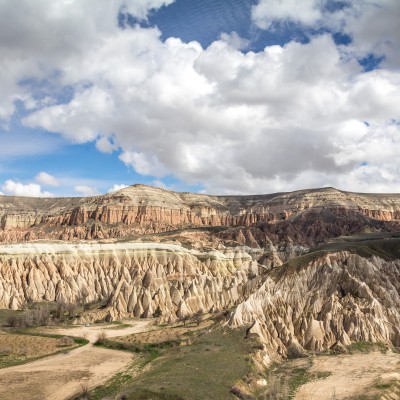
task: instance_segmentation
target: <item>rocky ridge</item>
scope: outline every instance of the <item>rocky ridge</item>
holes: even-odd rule
[[[252,324],[251,332],[260,336],[266,347],[268,355],[273,359],[304,354],[308,351],[318,352],[349,345],[356,341],[381,342],[400,347],[400,260],[387,260],[373,255],[370,259],[344,251],[337,253],[327,254],[294,269],[287,266],[276,270],[267,277],[261,287],[251,294],[249,298],[237,307],[229,321],[232,326]]]
[[[244,196],[212,196],[190,193],[179,193],[143,185],[134,185],[119,191],[101,196],[82,198],[34,198],[0,196],[0,242],[15,242],[42,239],[55,239],[71,241],[126,237],[132,235],[152,234],[174,230],[198,227],[223,227],[227,230],[220,234],[222,239],[235,241],[240,244],[253,241],[261,247],[270,239],[275,243],[282,240],[291,240],[299,244],[311,245],[323,241],[327,238],[358,231],[367,226],[374,230],[394,231],[400,229],[400,194],[360,194],[340,191],[333,188],[316,189],[266,195]],[[245,233],[241,231],[240,227],[246,228]]]
[[[205,252],[191,251],[179,246],[173,245],[129,243],[109,244],[86,244],[74,245],[67,243],[39,243],[35,244],[0,246],[0,308],[21,309],[31,302],[52,301],[70,303],[99,301],[107,303],[105,308],[83,318],[92,322],[97,319],[106,319],[111,320],[132,317],[150,317],[159,308],[163,320],[174,320],[184,315],[191,315],[200,310],[205,312],[230,308],[247,298],[261,283],[263,267],[256,262],[248,249],[238,248]]]
[[[79,317],[80,321],[111,320],[129,317],[148,317],[161,314],[161,320],[166,322],[201,311],[234,310],[229,319],[230,326],[249,326],[248,332],[262,338],[267,362],[312,351],[317,352],[345,346],[355,341],[363,340],[400,346],[400,242],[397,234],[385,233],[400,231],[400,194],[356,194],[329,188],[255,196],[213,196],[173,192],[141,185],[135,185],[114,193],[90,198],[40,199],[0,196],[0,289],[0,308],[21,309],[31,302],[56,301],[69,303],[84,302],[101,302],[103,307]]]

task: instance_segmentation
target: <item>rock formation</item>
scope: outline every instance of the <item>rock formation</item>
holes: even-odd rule
[[[54,198],[40,199],[0,196],[0,279],[0,308],[20,309],[36,301],[103,302],[103,307],[80,317],[82,321],[131,317],[151,317],[157,309],[163,321],[169,321],[201,311],[233,310],[229,322],[230,326],[248,325],[250,334],[259,335],[270,361],[310,351],[318,352],[362,340],[400,345],[400,240],[396,231],[400,231],[400,194],[356,194],[329,188],[255,196],[213,196],[173,192],[141,185],[135,185],[110,194],[88,198]]]
[[[274,242],[293,240],[296,244],[311,245],[322,242],[328,238],[350,233],[354,233],[367,226],[374,230],[394,231],[400,229],[400,194],[359,194],[340,191],[332,188],[328,188],[267,195],[245,196],[211,196],[189,193],[178,193],[142,185],[135,185],[110,194],[85,198],[34,198],[0,196],[0,242],[15,242],[42,239],[55,239],[71,241],[124,237],[132,235],[150,234],[186,228],[218,226],[228,229],[219,233],[222,239],[233,240],[239,243],[245,241],[264,246],[270,239]],[[247,239],[238,227],[247,227]]]
[[[265,280],[262,286],[237,307],[229,322],[234,326],[254,323],[251,332],[258,334],[266,345],[268,353],[273,359],[302,354],[306,351],[320,352],[336,346],[345,346],[357,341],[380,342],[400,346],[400,259],[388,261],[375,256],[368,259],[348,252],[341,252],[322,256],[296,268],[290,268],[290,263],[272,272]]]
[[[163,319],[167,320],[191,314],[201,310],[205,312],[230,308],[247,298],[253,291],[261,285],[261,274],[265,271],[245,249],[239,248],[206,252],[191,251],[179,246],[156,244],[123,243],[111,244],[82,244],[78,245],[53,243],[0,246],[0,308],[21,309],[31,302],[58,301],[69,303],[103,301],[109,305],[104,310],[86,318],[93,319],[117,319],[129,317],[151,317],[156,309],[160,308]]]

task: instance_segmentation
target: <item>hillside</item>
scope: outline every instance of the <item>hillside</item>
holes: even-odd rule
[[[400,229],[400,194],[360,194],[340,191],[333,188],[312,189],[286,193],[246,196],[212,196],[190,193],[179,193],[143,185],[134,185],[119,191],[101,196],[81,198],[35,198],[0,196],[0,241],[5,242],[29,241],[39,239],[54,239],[70,241],[129,237],[199,227],[222,227],[224,232],[217,235],[223,240],[232,240],[237,243],[263,246],[269,242],[290,241],[304,245],[313,245],[323,242],[328,238],[357,233],[362,230],[392,232]]]

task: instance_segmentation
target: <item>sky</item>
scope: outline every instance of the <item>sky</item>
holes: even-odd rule
[[[108,193],[139,182],[173,190],[217,194],[249,194],[278,192],[329,186],[356,192],[400,192],[400,2],[395,0],[189,0],[0,0],[0,194],[31,196],[88,196]]]

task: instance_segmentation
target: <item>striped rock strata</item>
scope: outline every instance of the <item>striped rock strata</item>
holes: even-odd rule
[[[94,319],[101,318],[118,319],[128,317],[150,317],[159,306],[164,320],[192,314],[198,311],[220,310],[234,306],[248,297],[261,283],[260,275],[265,270],[243,249],[239,248],[223,251],[211,251],[206,253],[191,251],[175,245],[129,243],[101,244],[35,243],[29,244],[0,246],[0,308],[21,309],[29,302],[50,301],[62,301],[68,303],[100,301],[106,300],[108,307],[90,318]]]
[[[143,185],[135,185],[110,194],[85,198],[50,198],[44,199],[21,197],[0,196],[0,242],[14,242],[41,239],[56,239],[72,241],[123,237],[131,235],[163,232],[183,228],[218,226],[227,228],[242,227],[249,227],[253,229],[251,234],[256,243],[264,245],[267,236],[275,242],[289,239],[299,244],[312,244],[324,241],[326,238],[359,231],[363,226],[370,226],[375,229],[388,231],[400,229],[400,194],[360,194],[345,192],[330,188],[296,191],[297,192],[249,196],[212,196],[190,193],[178,193]],[[238,230],[226,233],[223,237],[235,240],[239,243],[243,240]]]

